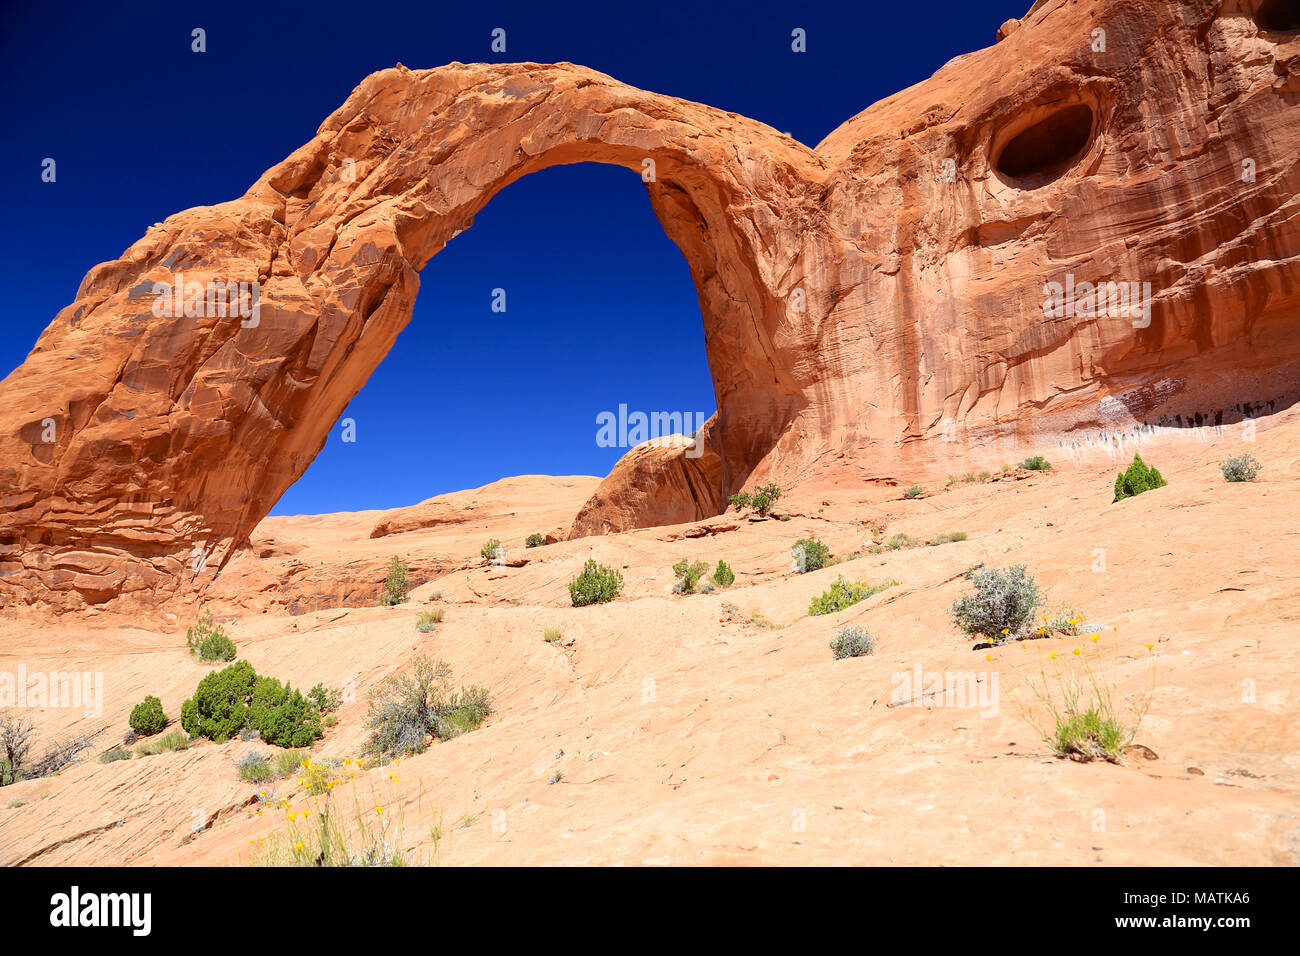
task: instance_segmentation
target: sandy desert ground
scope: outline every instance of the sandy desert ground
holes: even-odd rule
[[[1141,448],[1170,485],[1112,505],[1115,463],[1058,461],[1052,473],[1017,471],[904,499],[902,485],[797,488],[778,503],[783,520],[731,513],[699,522],[523,548],[526,534],[559,532],[595,487],[597,478],[518,477],[397,511],[265,519],[243,554],[224,570],[206,601],[256,670],[306,688],[320,680],[352,691],[312,757],[359,757],[369,690],[423,653],[450,662],[458,680],[489,687],[496,707],[486,726],[385,767],[346,765],[330,800],[382,823],[410,862],[441,864],[1128,864],[1300,864],[1300,665],[1300,552],[1295,520],[1300,478],[1300,414],[1265,421],[1250,446],[1233,434],[1208,443],[1193,433]],[[0,625],[0,670],[103,672],[105,705],[97,718],[59,707],[31,711],[42,738],[104,728],[78,766],[0,791],[0,864],[242,864],[256,861],[290,833],[289,814],[322,808],[293,778],[260,787],[239,780],[234,761],[263,742],[198,743],[185,750],[103,764],[94,758],[119,743],[133,705],[155,693],[173,718],[208,669],[185,650],[185,628],[196,609],[171,607],[150,615],[8,613]],[[1075,663],[1074,648],[1099,657],[1122,710],[1150,704],[1125,765],[1058,759],[1025,720],[1030,678]],[[947,617],[951,603],[970,588],[962,574],[974,564],[1029,566],[1054,604],[1072,605],[1085,619],[1082,634],[976,650]],[[925,695],[896,707],[901,673],[975,674],[996,696],[975,707]],[[623,571],[623,595],[611,604],[571,608],[566,586],[590,556]],[[729,561],[737,582],[712,594],[673,595],[671,565],[682,557]],[[808,602],[837,577],[899,584],[833,616],[808,616]],[[377,589],[391,554],[406,557],[419,584],[406,605],[377,606]],[[790,544],[815,533],[846,561],[808,574],[791,573]],[[848,624],[866,626],[878,639],[875,655],[835,661],[827,641]],[[1216,463],[1247,449],[1265,466],[1256,483],[1226,484]],[[964,530],[966,541],[871,553],[870,545],[902,531],[917,539]],[[490,536],[506,544],[507,566],[485,568],[477,552]],[[431,633],[417,633],[416,614],[440,605],[446,620]],[[543,641],[546,627],[563,628],[562,641]]]

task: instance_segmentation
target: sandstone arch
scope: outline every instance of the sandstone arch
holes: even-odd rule
[[[207,567],[217,567],[311,462],[341,412],[409,320],[421,267],[509,182],[550,165],[591,160],[642,171],[643,158],[654,158],[656,177],[647,188],[655,212],[688,259],[697,284],[722,412],[712,426],[714,487],[698,489],[703,506],[716,509],[726,468],[752,466],[779,433],[795,383],[772,389],[785,375],[763,320],[771,318],[770,270],[745,266],[770,255],[770,223],[737,215],[735,209],[797,207],[808,184],[811,150],[752,121],[627,87],[593,71],[569,65],[452,66],[417,73],[400,67],[369,76],[310,142],[263,176],[239,201],[183,212],[154,227],[118,261],[96,267],[3,389],[7,408],[27,418],[5,449],[8,482],[18,490],[4,501],[6,571],[33,572],[50,590],[72,589],[91,601],[187,576],[200,549]],[[260,282],[257,327],[233,317],[156,318],[152,283],[172,284],[175,272],[191,281]],[[41,442],[37,433],[52,418],[57,441]],[[64,373],[71,348],[79,369],[72,381]],[[52,380],[67,386],[60,396],[47,391]]]
[[[368,77],[310,141],[232,202],[185,211],[154,227],[117,261],[97,266],[0,391],[0,591],[6,600],[100,601],[134,591],[164,594],[193,579],[188,557],[200,548],[217,568],[317,453],[330,427],[409,317],[419,270],[506,183],[550,164],[594,160],[640,170],[644,157],[656,160],[649,200],[697,283],[719,413],[706,429],[709,452],[692,463],[671,449],[640,448],[622,460],[574,523],[574,535],[706,515],[743,482],[771,478],[796,486],[832,476],[917,479],[956,458],[1001,461],[1044,445],[1087,450],[1101,437],[1156,423],[1231,418],[1292,404],[1300,393],[1300,121],[1300,38],[1260,27],[1254,2],[1104,0],[1090,6],[1040,0],[997,45],[954,60],[929,79],[852,117],[813,150],[738,115],[642,91],[573,64],[461,65],[412,72],[400,66]],[[1094,119],[1083,150],[1032,183],[998,174],[1000,147],[1061,104],[1086,103]],[[262,281],[260,326],[242,329],[238,319],[154,318],[151,287],[180,271],[199,280]],[[1151,323],[1137,328],[1129,316],[1045,315],[1044,287],[1068,274],[1090,282],[1150,282]],[[1106,52],[1091,49],[1095,27],[1106,28]]]

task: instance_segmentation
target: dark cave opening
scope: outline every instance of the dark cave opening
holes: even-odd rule
[[[1264,0],[1257,11],[1255,19],[1259,26],[1267,30],[1275,32],[1293,32],[1300,31],[1300,0]]]
[[[1077,104],[1058,110],[1035,123],[1012,138],[1002,149],[997,158],[996,167],[1003,175],[1013,179],[1032,179],[1048,181],[1062,174],[1084,149],[1091,138],[1093,126],[1093,111],[1088,105]]]

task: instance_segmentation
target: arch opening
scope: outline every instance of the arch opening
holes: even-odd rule
[[[698,295],[686,261],[646,204],[646,186],[622,166],[584,161],[548,166],[495,191],[469,225],[422,266],[410,320],[341,415],[353,425],[352,443],[336,423],[319,454],[271,508],[271,516],[395,508],[519,475],[607,475],[638,437],[636,421],[613,442],[596,425],[598,415],[644,416],[654,434],[703,424],[717,409]],[[428,467],[420,467],[413,448],[434,452]]]

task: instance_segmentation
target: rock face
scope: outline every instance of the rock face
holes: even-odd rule
[[[311,140],[232,202],[184,211],[155,226],[117,261],[98,265],[0,390],[0,597],[76,606],[138,591],[153,596],[206,583],[322,447],[330,428],[409,319],[421,269],[505,184],[548,165],[592,160],[655,173],[646,190],[663,227],[687,257],[699,296],[719,412],[708,428],[708,454],[687,462],[664,450],[636,453],[616,468],[575,522],[574,534],[631,527],[716,510],[740,486],[769,478],[788,486],[837,469],[865,478],[934,472],[955,459],[1007,457],[1047,446],[1100,447],[1141,426],[1227,423],[1292,404],[1300,394],[1300,38],[1294,0],[1099,0],[1090,4],[1039,0],[1012,33],[850,119],[813,149],[738,115],[631,88],[574,64],[451,65],[432,70],[387,69],[368,77]],[[243,312],[225,315],[214,292],[216,283],[247,283]],[[179,284],[178,315],[159,314],[160,290]],[[1111,283],[1099,315],[1086,283]]]
[[[621,458],[611,473],[576,514],[569,534],[570,538],[609,533],[655,524],[674,524],[694,521],[719,513],[719,490],[722,478],[722,458],[711,444],[717,427],[715,416],[706,424],[698,455],[688,455],[683,444],[657,439],[638,445]]]

